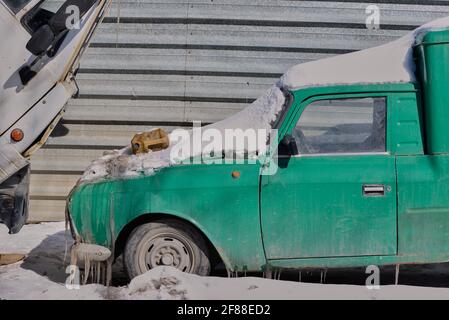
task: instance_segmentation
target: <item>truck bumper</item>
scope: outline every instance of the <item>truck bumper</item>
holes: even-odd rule
[[[9,178],[0,184],[0,222],[3,222],[9,229],[9,234],[15,234],[19,232],[27,220],[29,212],[29,195],[30,173],[30,166],[28,165],[20,170]]]

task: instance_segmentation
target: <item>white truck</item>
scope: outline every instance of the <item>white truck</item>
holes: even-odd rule
[[[79,59],[86,48],[96,27],[103,18],[111,0],[69,0],[65,1],[29,0],[0,0],[0,37],[1,41],[0,54],[0,219],[9,229],[10,233],[18,233],[28,218],[30,162],[29,158],[47,139],[63,113],[63,109],[68,100],[78,92],[74,77],[79,67]]]

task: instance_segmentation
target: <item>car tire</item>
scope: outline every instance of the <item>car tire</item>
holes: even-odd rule
[[[211,266],[208,247],[203,237],[198,231],[188,224],[180,222],[176,220],[167,219],[140,225],[134,229],[128,238],[124,251],[124,261],[125,269],[130,279],[142,274],[151,269],[158,266],[172,266],[184,272],[192,273],[203,276],[209,275]]]

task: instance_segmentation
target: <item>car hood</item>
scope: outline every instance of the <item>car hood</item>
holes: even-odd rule
[[[202,151],[210,141],[199,141],[201,148],[193,148],[195,139],[208,129],[212,129],[222,137],[226,135],[226,130],[240,130],[244,132],[249,129],[264,133],[265,137],[260,139],[264,143],[248,143],[242,149],[233,145],[228,148],[223,141],[220,159],[227,155],[246,157],[257,157],[265,152],[267,148],[267,140],[271,132],[273,124],[284,105],[285,97],[279,85],[274,85],[262,96],[246,108],[234,115],[226,119],[210,125],[189,130],[176,129],[169,134],[170,145],[168,149],[136,155],[133,154],[130,146],[119,150],[108,151],[100,158],[92,162],[80,179],[78,184],[93,183],[110,179],[123,179],[155,174],[159,169],[176,165],[191,163],[193,159],[201,157]],[[183,148],[189,152],[178,152]]]

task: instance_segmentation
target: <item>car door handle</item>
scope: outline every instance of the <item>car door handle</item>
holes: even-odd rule
[[[370,197],[374,197],[385,196],[385,189],[386,189],[384,185],[376,184],[366,184],[368,185],[363,185],[362,189],[363,191],[363,196]]]

